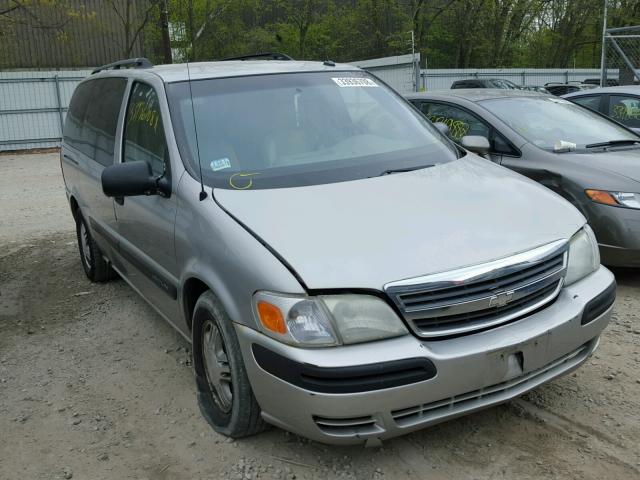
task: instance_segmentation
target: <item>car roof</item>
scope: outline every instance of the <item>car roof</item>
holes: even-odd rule
[[[625,86],[620,86],[600,87],[593,89],[574,92],[562,96],[565,98],[575,97],[587,95],[591,95],[603,93],[614,93],[631,94],[640,95],[640,85],[629,85]]]
[[[133,69],[133,71],[148,72],[154,73],[168,83],[188,80],[189,76],[193,80],[228,77],[288,73],[316,72],[327,71],[360,71],[358,67],[346,64],[336,64],[332,66],[321,62],[299,61],[259,60],[249,60],[241,61],[191,62],[187,71],[187,64],[176,64],[160,65],[143,69]]]
[[[409,100],[425,98],[434,99],[440,98],[441,99],[456,97],[468,100],[472,102],[477,102],[490,99],[505,98],[534,97],[549,97],[550,95],[528,90],[492,89],[451,89],[449,90],[437,90],[429,92],[413,93],[405,95]]]

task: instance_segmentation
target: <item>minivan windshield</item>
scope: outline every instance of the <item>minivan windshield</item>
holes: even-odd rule
[[[261,75],[191,81],[191,91],[188,82],[169,83],[167,90],[172,120],[181,155],[197,179],[201,164],[203,181],[213,187],[232,189],[291,187],[336,182],[371,177],[386,173],[413,169],[451,161],[458,157],[458,150],[404,100],[375,78],[362,71],[335,71],[306,73]]]
[[[539,147],[545,149],[560,151],[564,151],[593,144],[626,141],[638,141],[640,138],[622,127],[585,108],[564,99],[540,95],[542,96],[489,99],[480,102],[482,106],[491,112],[530,142]]]

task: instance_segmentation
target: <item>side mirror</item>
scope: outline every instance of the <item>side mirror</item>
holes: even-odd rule
[[[144,161],[134,161],[115,164],[105,168],[102,173],[101,178],[102,188],[105,195],[109,197],[120,197],[161,194],[166,196],[166,186],[162,185],[160,179],[153,175],[150,165]]]
[[[463,136],[460,142],[461,146],[466,149],[479,155],[484,156],[488,154],[490,149],[490,144],[487,138],[482,136],[473,135]]]
[[[437,122],[433,124],[441,133],[447,137],[450,137],[450,128],[445,123],[441,122]]]

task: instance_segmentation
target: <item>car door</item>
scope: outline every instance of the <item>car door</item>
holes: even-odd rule
[[[63,161],[76,166],[76,175],[72,183],[78,188],[74,193],[84,216],[96,240],[107,254],[111,251],[112,246],[104,233],[115,228],[115,218],[112,198],[105,197],[101,187],[101,175],[104,168],[114,163],[117,125],[120,115],[128,79],[119,77],[95,79],[81,84],[78,94],[83,102],[71,112],[65,129],[68,133],[63,152]]]
[[[420,100],[417,106],[423,114],[433,122],[446,124],[450,130],[450,138],[459,144],[463,136],[470,135],[477,135],[482,136],[488,139],[490,144],[490,151],[489,153],[491,160],[497,163],[501,163],[503,156],[519,156],[517,149],[501,134],[493,127],[473,113],[463,107],[443,102]]]
[[[119,263],[116,267],[135,288],[172,323],[178,318],[177,285],[177,270],[174,243],[174,229],[177,206],[175,194],[164,196],[158,195],[115,198],[115,211],[117,222]],[[167,141],[167,122],[163,119],[160,96],[152,85],[135,80],[131,86],[123,126],[121,162],[142,161],[148,162],[155,177],[165,177],[171,184],[173,193],[176,179],[172,179],[172,170]]]
[[[607,109],[606,114],[612,118],[640,134],[640,96],[620,94],[609,94],[606,106]]]

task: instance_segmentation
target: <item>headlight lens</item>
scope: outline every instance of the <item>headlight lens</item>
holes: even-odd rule
[[[600,262],[600,258],[597,241],[593,232],[589,225],[585,225],[585,227],[575,234],[570,241],[567,272],[565,278],[565,286],[571,285],[581,279],[593,272],[599,267]]]
[[[402,322],[388,304],[375,296],[350,294],[338,295],[326,295],[313,297],[286,295],[267,292],[259,292],[254,295],[254,311],[264,333],[282,342],[304,346],[319,347],[359,343],[409,334]]]
[[[598,190],[590,190],[592,189],[584,191],[593,202],[614,206],[636,209],[640,209],[640,193],[611,192]]]

